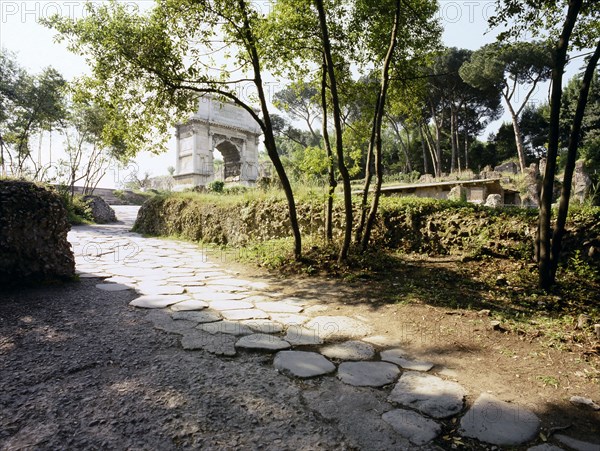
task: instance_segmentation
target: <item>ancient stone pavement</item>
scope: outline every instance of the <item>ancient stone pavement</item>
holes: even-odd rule
[[[111,291],[134,290],[140,295],[129,304],[149,319],[149,327],[180,336],[181,347],[202,357],[200,350],[230,359],[241,353],[251,352],[272,355],[272,366],[284,376],[311,384],[304,397],[307,407],[338,424],[340,431],[347,436],[360,435],[371,449],[444,449],[453,445],[452,441],[444,442],[443,435],[458,430],[458,436],[482,449],[507,446],[522,449],[597,449],[597,445],[582,443],[577,446],[563,442],[565,448],[544,444],[529,448],[539,442],[540,421],[535,414],[517,405],[504,402],[487,393],[469,393],[457,382],[432,373],[433,364],[407,357],[402,349],[381,347],[375,330],[368,324],[353,317],[327,315],[326,305],[274,292],[266,282],[242,279],[226,268],[208,260],[206,254],[194,244],[171,240],[148,238],[129,232],[137,211],[135,207],[115,207],[121,223],[111,225],[74,227],[69,235],[76,257],[78,274],[83,278],[98,278],[97,289]],[[464,405],[467,394],[477,398],[471,406]]]

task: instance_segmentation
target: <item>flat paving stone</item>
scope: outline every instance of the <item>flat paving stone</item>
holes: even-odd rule
[[[207,290],[197,290],[194,288],[207,288],[205,287],[190,287],[191,292],[193,293],[195,298],[211,302],[214,301],[238,301],[246,297],[244,294],[232,293],[224,293],[222,292],[210,291],[210,287],[207,292]]]
[[[561,434],[556,434],[554,437],[561,443],[571,449],[578,451],[596,451],[600,450],[600,442],[592,443],[575,439],[571,437]]]
[[[244,336],[235,343],[236,348],[241,348],[250,350],[271,351],[277,351],[291,348],[290,343],[272,335],[258,333],[250,335]]]
[[[310,378],[330,373],[335,371],[335,365],[320,354],[314,352],[294,351],[281,351],[276,354],[273,364],[275,368],[285,374],[301,378]]]
[[[337,377],[343,382],[349,385],[364,387],[381,387],[395,381],[400,373],[400,371],[396,365],[386,362],[344,362],[339,365]]]
[[[299,326],[292,325],[288,327],[287,332],[284,339],[294,345],[300,346],[301,345],[318,345],[323,343],[323,339],[318,335],[315,330],[306,328]]]
[[[421,361],[417,360],[409,359],[406,355],[405,351],[401,349],[397,348],[395,349],[387,350],[380,352],[381,360],[391,362],[396,364],[405,369],[409,370],[426,372],[433,368],[434,364],[430,362]]]
[[[238,320],[261,319],[265,319],[269,317],[264,311],[256,309],[250,308],[252,309],[227,310],[222,311],[222,314],[225,319],[240,321]]]
[[[243,301],[211,301],[209,304],[212,309],[221,311],[230,310],[253,309],[253,304]]]
[[[204,323],[210,323],[220,321],[222,318],[220,314],[216,312],[208,311],[176,311],[171,315],[174,320],[182,320],[193,321],[197,324]]]
[[[318,351],[325,356],[332,359],[356,361],[365,360],[369,360],[373,358],[375,354],[375,350],[372,345],[359,341],[347,341],[347,342],[331,344],[323,347]]]
[[[96,284],[96,288],[97,288],[104,291],[113,292],[124,291],[132,288],[131,286],[123,285],[125,284],[115,283],[104,283],[100,284]]]
[[[527,451],[564,451],[564,449],[552,444],[545,443],[528,448]]]
[[[295,314],[299,313],[303,311],[303,307],[295,305],[288,304],[281,302],[256,302],[255,304],[256,308],[260,309],[266,312],[273,313],[284,313]]]
[[[225,334],[237,336],[250,335],[254,333],[248,326],[236,321],[223,320],[223,321],[208,323],[199,325],[198,328],[206,332],[213,334]]]
[[[516,446],[530,441],[537,437],[540,425],[540,420],[535,414],[520,406],[502,401],[488,393],[483,393],[477,399],[461,420],[459,433],[463,436],[477,439],[484,442],[504,446]]]
[[[245,297],[244,300],[248,302],[256,303],[267,302],[277,302],[276,300],[266,295],[258,295],[254,294]]]
[[[403,409],[397,409],[386,412],[382,415],[382,419],[392,427],[398,434],[407,439],[412,443],[416,445],[424,445],[437,437],[441,431],[441,426],[433,420],[425,417],[416,412]]]
[[[184,350],[204,350],[216,355],[235,356],[236,352],[235,346],[236,338],[230,335],[224,334],[213,334],[202,332],[197,330],[193,330],[183,335],[181,339],[181,344]]]
[[[249,327],[254,331],[260,333],[271,334],[275,334],[283,332],[283,325],[277,322],[271,320],[265,319],[254,319],[252,320],[241,321],[241,323]]]
[[[141,284],[136,288],[140,293],[148,295],[176,295],[183,294],[185,290],[182,286],[170,285],[153,285]]]
[[[460,412],[463,406],[463,400],[466,394],[464,388],[455,382],[447,381],[432,375],[424,374],[416,372],[408,371],[401,376],[388,398],[388,401],[418,410],[423,413],[434,418],[446,418],[454,415]]]
[[[354,338],[360,338],[372,333],[372,328],[367,324],[361,321],[345,316],[317,316],[305,324],[305,327],[314,330],[325,340],[332,340]]]
[[[169,306],[189,299],[189,297],[185,295],[143,295],[131,301],[129,305],[142,308],[148,308],[152,309],[159,308],[165,308]]]
[[[201,310],[209,306],[207,302],[191,299],[189,300],[183,301],[171,306],[171,310],[176,311],[188,311]]]
[[[286,326],[296,325],[300,325],[304,324],[310,320],[310,317],[302,315],[294,314],[287,314],[273,313],[269,315],[272,320],[276,321],[285,325]]]

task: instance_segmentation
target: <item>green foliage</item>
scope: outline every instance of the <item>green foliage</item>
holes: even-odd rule
[[[207,191],[209,192],[218,193],[222,193],[224,190],[225,184],[223,181],[219,180],[214,180],[207,185]]]
[[[57,189],[67,213],[69,222],[73,225],[94,223],[93,216],[89,205],[84,201],[82,196],[78,195],[71,196],[68,186],[62,185],[57,188]]]

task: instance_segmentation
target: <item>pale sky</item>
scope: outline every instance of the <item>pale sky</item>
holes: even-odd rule
[[[38,23],[38,19],[58,13],[77,18],[83,16],[85,1],[53,0],[0,0],[0,46],[17,54],[18,62],[33,74],[48,66],[53,66],[68,80],[87,72],[87,67],[83,58],[74,55],[67,51],[65,45],[54,43],[55,32],[46,28]],[[444,28],[443,41],[445,45],[475,50],[487,43],[495,41],[495,33],[485,34],[487,30],[487,19],[494,11],[495,0],[472,1],[468,0],[453,1],[440,0],[440,17]],[[154,176],[167,174],[167,167],[175,165],[174,143],[172,139],[169,152],[158,156],[147,154],[140,154],[131,167],[136,167],[140,174],[147,172]],[[126,3],[143,10],[152,6],[153,0],[122,0]],[[546,85],[540,86],[532,98],[532,102],[544,102],[548,95]],[[100,186],[113,187],[115,177],[107,176]],[[258,0],[260,8],[268,8],[268,0]],[[578,67],[572,67],[565,78],[570,78]],[[500,123],[492,125],[491,130],[497,129]]]

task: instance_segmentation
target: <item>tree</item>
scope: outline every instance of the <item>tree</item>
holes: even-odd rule
[[[452,172],[468,166],[468,134],[476,135],[485,128],[486,121],[494,120],[501,114],[500,95],[498,91],[487,86],[481,87],[474,87],[465,82],[459,74],[460,69],[468,62],[473,52],[467,49],[447,48],[437,56],[428,67],[427,94],[426,100],[427,112],[423,111],[424,125],[428,125],[430,120],[433,127],[433,134],[427,126],[423,127],[423,134],[432,149],[431,154],[436,176],[440,177],[444,166],[444,160],[449,158],[442,153],[445,145],[451,148],[448,169]],[[466,143],[463,161],[461,161],[460,142],[462,137]],[[467,139],[463,138],[466,131]]]
[[[522,133],[519,126],[519,117],[528,104],[531,96],[535,91],[539,83],[547,80],[550,76],[550,69],[552,65],[552,51],[547,43],[539,41],[530,42],[504,43],[495,43],[486,45],[472,54],[470,61],[465,62],[460,69],[460,76],[468,83],[477,88],[497,90],[501,95],[510,113],[514,130],[514,134],[521,172],[524,173],[526,167],[525,150]],[[519,95],[523,87],[526,87],[525,95],[521,98]]]
[[[69,110],[66,120],[62,121],[60,130],[65,137],[65,150],[68,160],[60,162],[63,167],[66,176],[65,185],[70,187],[71,199],[75,193],[75,183],[83,182],[83,195],[91,194],[105,175],[109,165],[115,156],[122,152],[123,143],[114,139],[110,145],[102,137],[109,125],[109,116],[105,110],[81,97],[81,94],[75,94],[73,102],[69,106]]]
[[[362,232],[360,239],[361,247],[364,252],[367,248],[378,210],[381,188],[383,181],[383,159],[382,130],[389,90],[393,89],[394,81],[401,84],[404,89],[409,89],[410,83],[406,83],[403,76],[407,73],[412,73],[415,67],[423,64],[432,50],[437,48],[440,31],[438,24],[433,18],[437,10],[437,3],[427,1],[407,2],[389,0],[380,2],[375,5],[368,1],[358,1],[354,21],[358,44],[365,48],[362,63],[373,64],[378,72],[375,107],[372,113],[371,132],[365,172],[366,172],[361,205],[361,215],[357,231],[357,237]],[[374,161],[375,185],[371,204],[368,214],[365,218],[365,205],[371,177],[371,161]],[[370,27],[363,27],[369,21]]]
[[[68,40],[70,50],[88,57],[93,75],[84,81],[98,104],[111,106],[113,111],[126,118],[127,127],[115,130],[124,140],[131,156],[141,149],[164,150],[168,134],[168,127],[178,120],[183,120],[196,109],[197,96],[212,95],[219,99],[232,102],[246,110],[256,121],[263,132],[265,147],[281,182],[288,204],[296,259],[301,257],[301,238],[292,188],[277,150],[263,77],[263,53],[262,42],[266,41],[265,16],[255,5],[245,0],[227,1],[157,0],[154,8],[144,14],[132,13],[126,5],[113,0],[109,4],[96,6],[88,4],[86,17],[77,20],[66,17],[55,16],[44,22],[60,32],[59,39]],[[251,83],[256,90],[255,97],[260,108],[260,114],[255,111],[250,99],[244,98],[238,87],[239,83]],[[223,65],[215,62],[215,55],[222,56],[227,62]],[[236,79],[232,78],[238,73],[242,74]]]
[[[547,161],[542,184],[536,246],[536,255],[538,263],[539,284],[542,289],[549,289],[555,282],[555,272],[552,268],[558,264],[559,254],[552,255],[552,248],[559,248],[561,234],[556,234],[557,245],[552,245],[551,220],[551,206],[560,136],[560,115],[562,99],[562,82],[564,70],[567,63],[569,50],[589,48],[596,45],[598,27],[600,22],[600,11],[597,7],[597,2],[593,0],[569,0],[565,2],[529,0],[497,0],[497,8],[498,14],[490,19],[490,25],[506,24],[510,21],[514,24],[498,37],[502,39],[518,36],[525,30],[535,35],[548,34],[553,44],[553,60],[551,82],[549,128],[547,149]],[[587,95],[580,97],[584,105],[587,101]],[[576,129],[578,125],[574,122],[571,130]],[[593,63],[593,59],[589,59],[588,65]]]
[[[313,128],[314,121],[319,117],[320,111],[318,95],[318,90],[313,86],[301,80],[291,83],[288,87],[274,94],[274,105],[289,114],[292,119],[301,120],[306,124],[313,138],[317,140],[320,138]]]
[[[19,177],[26,175],[28,169],[26,164],[30,164],[33,169],[31,175],[34,179],[38,179],[42,169],[40,162],[33,157],[30,143],[33,135],[44,130],[49,130],[65,117],[65,94],[66,82],[60,74],[53,68],[46,68],[38,75],[30,75],[17,64],[15,56],[3,50],[0,55],[0,157],[3,173],[7,173],[6,166],[7,161],[12,175]]]

